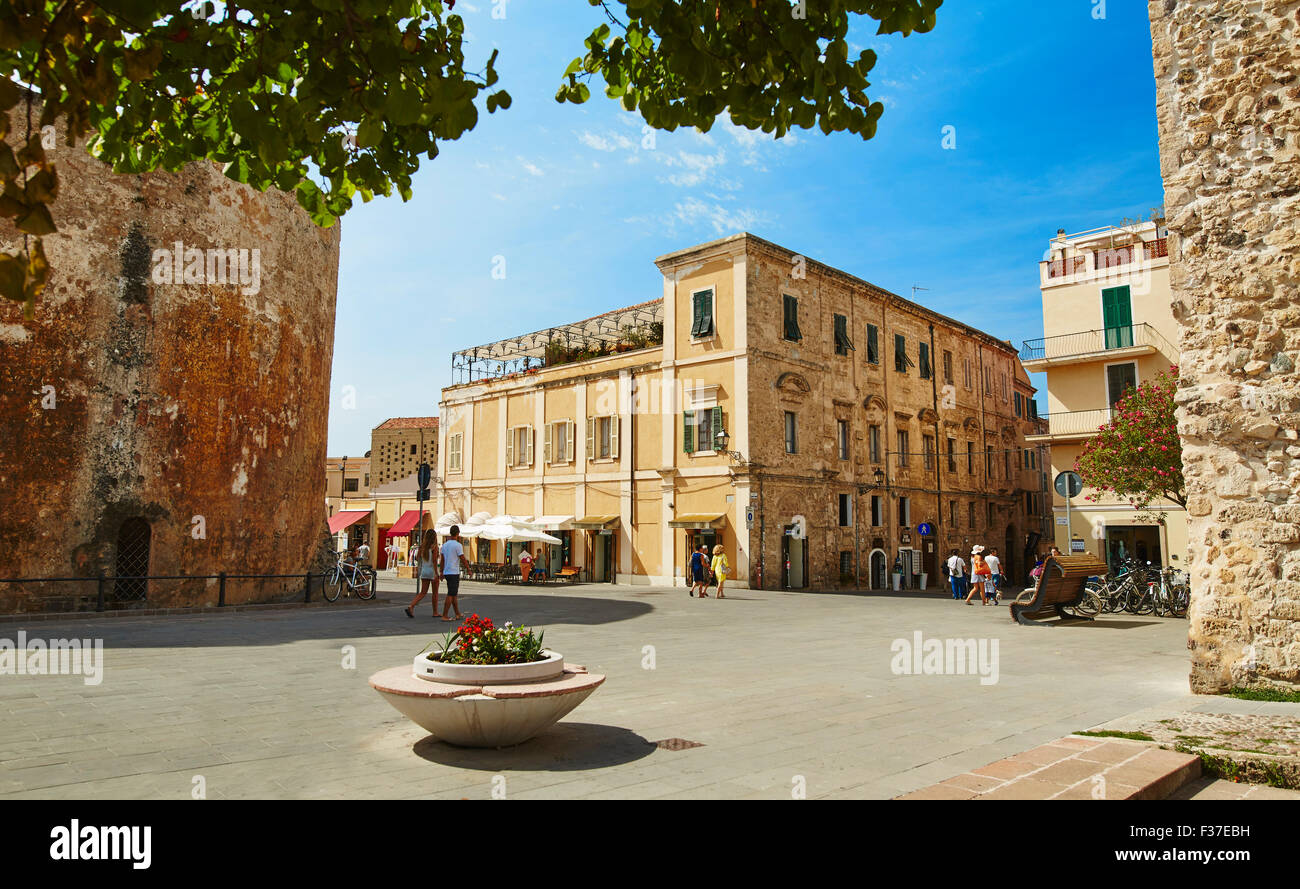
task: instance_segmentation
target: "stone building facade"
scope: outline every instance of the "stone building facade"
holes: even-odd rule
[[[663,299],[592,319],[590,329],[621,330],[623,315],[661,318],[662,343],[460,384],[443,390],[438,511],[544,517],[547,530],[564,538],[559,560],[585,568],[593,579],[681,585],[692,546],[724,546],[738,585],[796,589],[886,588],[899,560],[905,584],[941,587],[941,555],[977,542],[1000,548],[1010,574],[1020,578],[1045,529],[1043,452],[1025,441],[1038,428],[1030,386],[1013,346],[854,277],[751,235],[740,234],[659,257]],[[488,346],[467,353],[505,355],[518,365],[545,353],[547,331]],[[501,546],[478,542],[484,560],[501,560]]]
[[[437,464],[438,417],[400,417],[389,419],[372,429],[369,472],[374,485],[381,485],[402,480],[416,473],[421,462],[427,462],[432,466]]]
[[[1295,367],[1300,354],[1300,40],[1300,2],[1293,0],[1153,0],[1149,4],[1157,85],[1162,173],[1165,183],[1174,312],[1181,324],[1182,384],[1177,398],[1187,489],[1193,590],[1189,644],[1192,654],[1191,687],[1197,692],[1216,692],[1239,685],[1300,683],[1300,378]]]
[[[224,177],[216,164],[196,163],[175,174],[116,175],[81,148],[66,147],[61,135],[49,153],[58,167],[62,188],[53,209],[61,231],[44,239],[52,274],[32,321],[23,321],[20,304],[0,304],[0,475],[7,507],[0,513],[0,577],[81,577],[76,583],[0,583],[0,612],[94,608],[98,576],[305,572],[326,535],[322,513],[328,391],[333,345],[339,230],[317,228],[291,195],[273,191],[262,194]],[[106,583],[108,606],[216,604],[217,580]],[[299,580],[229,583],[227,602],[273,599],[303,588]],[[10,227],[0,230],[0,248],[21,247],[21,236]]]

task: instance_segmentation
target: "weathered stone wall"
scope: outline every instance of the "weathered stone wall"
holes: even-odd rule
[[[0,304],[0,490],[0,578],[113,575],[119,530],[128,518],[145,518],[152,534],[148,570],[153,575],[304,572],[324,534],[324,464],[340,229],[317,229],[289,194],[258,192],[225,178],[215,164],[193,164],[177,174],[116,175],[81,149],[63,146],[48,150],[58,167],[62,189],[53,209],[61,231],[44,239],[53,274],[32,322],[23,322],[19,304]],[[0,612],[93,607],[94,584],[0,584]],[[215,603],[217,582],[158,581],[148,587],[150,606]],[[302,586],[302,580],[264,583],[229,581],[228,602],[272,598]],[[194,264],[191,249],[246,250],[243,278],[204,260]],[[180,281],[161,283],[159,250],[175,251],[183,243]],[[0,230],[0,247],[11,249],[22,240],[10,226]]]
[[[1184,450],[1193,591],[1189,645],[1192,652],[1191,689],[1212,693],[1244,684],[1295,684],[1300,682],[1300,379],[1295,366],[1300,353],[1300,8],[1298,0],[1151,0],[1150,7],[1158,101],[1161,158],[1169,229],[1174,312],[1183,327],[1178,419]]]

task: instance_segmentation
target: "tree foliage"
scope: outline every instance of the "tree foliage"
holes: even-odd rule
[[[439,141],[455,139],[476,126],[480,99],[488,112],[511,107],[511,96],[496,86],[495,50],[478,71],[466,69],[464,26],[449,0],[304,0],[294,9],[266,0],[232,0],[228,3],[150,0],[0,0],[0,62],[8,71],[0,81],[0,136],[16,131],[19,148],[0,147],[0,213],[25,234],[21,256],[0,256],[0,295],[25,302],[28,318],[48,275],[40,236],[56,231],[57,171],[44,154],[41,131],[59,122],[70,146],[86,138],[89,150],[119,172],[174,171],[197,159],[221,162],[228,177],[262,190],[272,186],[292,192],[318,225],[329,225],[360,198],[397,193],[407,200],[421,158],[436,158]],[[782,135],[794,126],[851,132],[869,140],[883,109],[865,93],[876,55],[868,49],[850,61],[847,34],[851,18],[865,15],[879,22],[878,33],[908,33],[932,29],[940,0],[589,0],[610,18],[586,39],[587,53],[568,66],[557,100],[583,103],[590,96],[587,80],[599,73],[609,95],[659,129],[694,126],[706,131],[724,111],[737,125]]]
[[[1077,460],[1076,467],[1085,485],[1096,488],[1098,493],[1088,496],[1096,502],[1107,492],[1126,499],[1138,510],[1149,510],[1162,499],[1186,506],[1180,439],[1177,432],[1174,408],[1174,395],[1177,385],[1177,367],[1169,373],[1160,373],[1155,380],[1146,382],[1128,392],[1114,407],[1114,419],[1100,428],[1098,435],[1088,441]]]

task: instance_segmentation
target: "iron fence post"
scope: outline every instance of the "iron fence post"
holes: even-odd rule
[[[224,607],[226,604],[226,572],[219,572],[219,590],[218,607]]]
[[[304,603],[310,603],[311,599],[311,573],[304,573]]]
[[[105,576],[102,570],[97,573],[97,605],[96,610],[102,613],[105,609],[104,597],[105,599]]]

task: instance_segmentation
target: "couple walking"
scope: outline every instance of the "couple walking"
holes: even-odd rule
[[[952,550],[946,565],[953,593],[954,600],[965,598],[966,604],[971,604],[971,599],[982,592],[982,604],[999,604],[998,586],[1001,580],[1001,567],[996,548],[989,550],[986,556],[983,545],[975,545],[971,552],[970,579],[971,584],[967,592],[967,584],[966,565],[956,549]]]
[[[708,598],[706,590],[711,575],[717,579],[717,599],[725,598],[724,587],[729,569],[729,564],[722,545],[714,546],[712,560],[710,564],[707,545],[701,545],[691,556],[690,567],[692,583],[688,595],[695,596],[697,587],[701,598]]]
[[[405,610],[407,618],[414,618],[413,610],[426,595],[432,594],[433,615],[437,617],[439,581],[445,580],[447,587],[442,616],[444,622],[462,618],[458,600],[459,585],[462,564],[467,569],[469,564],[459,539],[459,526],[452,525],[448,539],[440,548],[436,547],[436,534],[430,530],[423,531],[416,561],[419,567],[420,591]],[[450,609],[455,609],[455,618],[447,616]]]

